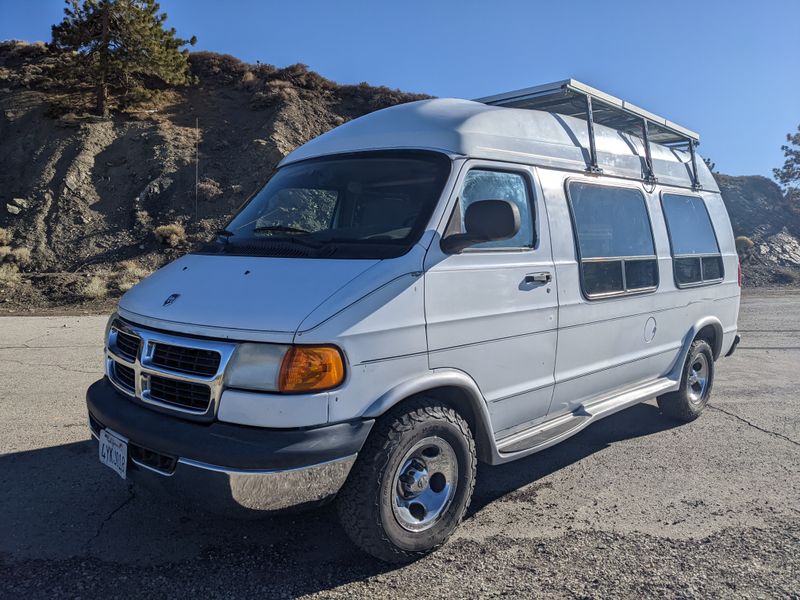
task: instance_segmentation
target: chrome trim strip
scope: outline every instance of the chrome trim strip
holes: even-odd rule
[[[175,472],[165,472],[150,466],[137,460],[132,457],[129,457],[132,463],[139,467],[164,477],[168,477],[172,476]]]
[[[357,456],[357,452],[347,456],[305,466],[282,469],[251,470],[228,467],[224,467],[184,458],[178,458],[178,464],[184,465],[200,469],[222,473],[230,474],[249,475],[266,475],[304,471],[310,469],[331,465],[344,462],[354,462]]]

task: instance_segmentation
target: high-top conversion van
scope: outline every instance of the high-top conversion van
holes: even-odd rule
[[[655,396],[664,415],[686,421],[699,417],[710,398],[716,361],[736,349],[741,277],[730,222],[714,179],[695,151],[699,136],[687,129],[578,82],[570,80],[477,100],[431,99],[380,110],[336,128],[288,154],[268,183],[248,201],[213,243],[171,263],[127,292],[109,321],[105,339],[106,374],[87,390],[89,421],[101,461],[123,477],[159,487],[199,506],[252,512],[315,504],[335,498],[344,530],[362,549],[386,561],[409,561],[441,545],[459,523],[471,500],[478,461],[494,465],[528,456],[572,436],[594,421]]]

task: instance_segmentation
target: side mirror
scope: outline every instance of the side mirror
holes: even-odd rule
[[[467,208],[464,218],[465,233],[450,235],[442,240],[441,245],[443,251],[451,254],[460,252],[467,247],[486,242],[508,239],[514,237],[520,229],[520,215],[518,207],[512,202],[505,200],[482,200],[470,204]]]

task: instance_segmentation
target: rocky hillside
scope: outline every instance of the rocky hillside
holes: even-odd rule
[[[109,120],[83,114],[78,92],[63,88],[52,74],[53,61],[45,45],[0,41],[0,311],[109,302],[155,268],[185,251],[191,244],[211,237],[227,216],[267,179],[279,160],[298,145],[347,120],[384,107],[426,97],[368,85],[341,86],[299,65],[279,69],[266,64],[249,65],[229,56],[195,52],[190,63],[199,83],[191,88],[163,89],[148,103],[117,110]],[[769,179],[719,176],[738,234],[747,235],[753,243],[746,266],[751,284],[788,283],[800,265],[797,238],[800,228],[786,226],[786,208],[779,190]],[[195,193],[195,152],[199,158],[199,183]]]
[[[800,205],[790,202],[775,182],[761,176],[732,176],[715,174],[731,219],[744,270],[746,285],[783,285],[800,283]]]

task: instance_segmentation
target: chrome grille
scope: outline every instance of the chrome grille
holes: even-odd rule
[[[156,343],[152,358],[153,364],[162,367],[184,373],[207,376],[214,375],[218,370],[221,358],[219,353],[215,351]]]
[[[165,333],[144,328],[118,318],[112,323],[106,349],[106,374],[117,389],[137,402],[163,412],[177,413],[188,419],[203,421],[210,421],[214,419],[222,392],[225,367],[236,347],[236,343],[194,338]]]
[[[207,410],[210,400],[210,388],[206,385],[192,383],[156,376],[149,376],[149,394],[151,399],[195,410]]]
[[[114,375],[117,381],[130,391],[135,391],[135,370],[120,363],[115,363],[113,366]]]
[[[116,335],[116,348],[120,354],[131,362],[135,360],[138,355],[141,339],[136,336],[117,330]]]

